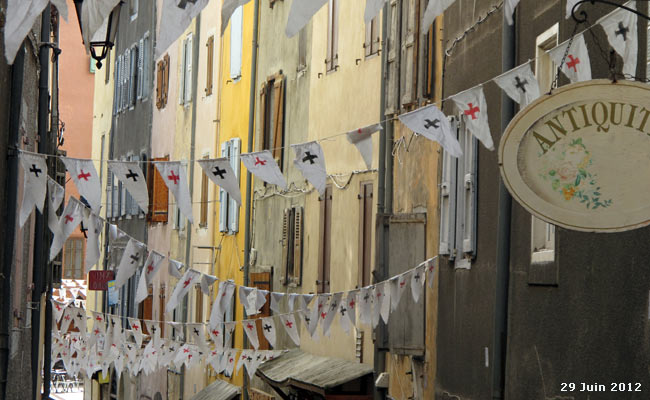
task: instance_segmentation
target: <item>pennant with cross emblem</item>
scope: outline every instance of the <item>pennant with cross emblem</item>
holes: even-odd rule
[[[135,272],[137,268],[141,265],[143,257],[144,244],[132,238],[131,237],[125,248],[117,271],[117,275],[115,279],[115,286],[119,288],[124,285]]]
[[[99,177],[93,162],[92,160],[62,157],[61,159],[65,166],[71,178],[74,182],[78,190],[80,195],[84,197],[90,206],[94,213],[98,214],[101,207],[101,196],[102,192]]]
[[[624,9],[619,9],[605,16],[600,23],[606,34],[610,44],[623,60],[623,69],[626,79],[634,79],[636,73],[638,50],[637,19],[637,15]],[[629,2],[624,5],[631,9],[636,9],[635,2]]]
[[[548,52],[548,54],[557,66],[562,66],[561,71],[572,83],[590,80],[592,76],[589,56],[583,33],[571,38]]]
[[[448,119],[436,105],[432,104],[411,112],[400,115],[399,120],[411,130],[417,134],[421,135],[430,140],[437,142],[451,155],[455,157],[459,157],[463,154],[460,145],[456,137],[456,133],[452,128]]]
[[[460,93],[452,97],[452,99],[464,117],[466,125],[474,136],[478,138],[488,150],[494,150],[494,146],[489,127],[486,101],[482,84]]]
[[[167,161],[163,162],[156,162],[154,163],[166,185],[175,198],[177,205],[181,213],[188,219],[190,223],[193,223],[192,207],[191,198],[189,191],[186,170],[186,166],[179,161]]]
[[[26,153],[21,151],[19,154],[19,159],[23,169],[23,199],[20,210],[19,217],[19,226],[22,228],[35,206],[42,214],[47,187],[47,168],[45,155],[38,154]]]
[[[238,178],[234,172],[230,164],[230,160],[227,158],[217,158],[219,159],[203,160],[199,160],[198,162],[207,177],[214,183],[223,189],[241,206],[241,196]]]
[[[306,143],[293,145],[291,146],[295,152],[294,165],[301,171],[303,175],[316,189],[322,196],[325,192],[327,175],[324,157],[322,148],[318,142],[314,141]]]
[[[147,184],[143,173],[137,161],[108,161],[108,166],[117,178],[126,188],[141,209],[146,213],[148,212],[149,198]]]
[[[277,186],[282,189],[287,189],[287,183],[279,167],[272,154],[269,150],[264,150],[265,151],[251,153],[241,154],[240,158],[248,171],[263,181]]]

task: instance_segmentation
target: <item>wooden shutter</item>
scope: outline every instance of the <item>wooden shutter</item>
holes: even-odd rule
[[[158,158],[152,158],[153,163],[149,163],[149,173],[148,173],[150,185],[150,222],[168,222],[168,202],[169,194],[168,189],[162,177],[153,162],[158,161],[169,161],[169,156]]]
[[[206,85],[205,92],[207,96],[212,95],[213,85],[213,68],[214,46],[214,36],[210,36],[208,39],[206,46],[207,46],[207,57],[206,80]]]
[[[360,184],[359,203],[359,241],[358,258],[359,262],[358,267],[358,287],[363,287],[368,286],[371,282],[372,257],[371,253],[372,245],[372,232],[373,228],[372,219],[373,185],[369,182],[363,182]]]
[[[224,189],[220,187],[219,198],[220,207],[219,222],[219,231],[223,233],[228,233],[228,213],[229,195]],[[230,141],[226,141],[221,143],[221,157],[229,157]]]
[[[319,293],[328,293],[330,288],[330,263],[331,241],[331,224],[332,202],[332,189],[331,185],[327,185],[325,193],[323,198],[321,198],[320,211],[320,232],[319,265],[317,285],[317,289]]]
[[[161,338],[164,338],[165,326],[165,308],[166,304],[165,283],[160,285],[159,297],[158,320],[160,323],[161,334]]]
[[[200,323],[204,322],[203,321],[203,295],[200,284],[195,285],[195,322]]]
[[[152,286],[148,286],[147,291],[148,289],[148,296],[140,303],[139,308],[139,317],[141,320],[141,324],[144,334],[150,334],[143,320],[153,320],[153,303]]]
[[[203,172],[201,179],[201,195],[200,200],[201,198],[200,209],[200,218],[199,227],[207,227],[208,215],[208,193],[209,189],[208,182],[208,176]],[[206,156],[202,159],[207,159],[210,157]]]
[[[250,286],[263,290],[271,291],[271,272],[261,272],[259,273],[250,273]],[[259,350],[270,350],[270,345],[263,333],[263,327],[261,323],[256,324],[259,343]],[[271,316],[269,293],[266,295],[267,301],[258,314],[249,318],[256,319]]]
[[[419,33],[419,17],[420,0],[405,0],[402,4],[402,49],[400,97],[402,107],[407,107],[415,101],[417,84],[417,64]]]
[[[439,254],[450,256],[450,260],[454,258],[456,227],[456,186],[457,164],[457,159],[451,156],[448,152],[443,150],[442,181],[440,187],[440,231]],[[457,122],[454,118],[451,125],[453,133],[457,134]]]
[[[300,286],[302,282],[302,245],[303,223],[303,207],[294,207],[293,230],[293,279],[293,283]]]
[[[284,125],[283,121],[284,113],[284,80],[283,75],[278,74],[273,84],[273,102],[274,106],[273,108],[274,112],[273,121],[273,136],[272,149],[273,156],[278,165],[282,165],[283,143],[283,137]]]
[[[262,87],[260,93],[260,118],[261,134],[261,138],[260,142],[262,146],[259,150],[267,149],[268,147],[269,140],[268,136],[269,130],[268,124],[269,122],[267,106],[267,97],[268,87],[267,82],[263,82]]]
[[[156,107],[160,110],[163,106],[163,91],[164,89],[163,84],[165,63],[163,59],[157,63],[156,89]]]
[[[166,54],[163,59],[164,60],[163,81],[162,104],[163,107],[165,107],[168,101],[169,82],[170,62],[170,58],[168,54]]]

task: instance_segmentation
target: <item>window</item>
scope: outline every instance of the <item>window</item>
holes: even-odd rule
[[[141,97],[143,100],[148,98],[150,93],[151,59],[151,53],[152,51],[150,43],[150,35],[147,31],[141,41],[140,50],[143,54],[142,59],[142,65],[143,65],[141,73],[142,87],[142,95]]]
[[[131,21],[135,20],[137,18],[139,5],[139,0],[130,0],[129,9]]]
[[[223,233],[236,234],[239,229],[239,220],[240,208],[238,203],[224,190],[220,188],[219,200],[220,202],[219,231]],[[229,159],[235,176],[239,179],[240,175],[240,161],[241,139],[234,138],[221,144],[221,157],[225,157]]]
[[[327,184],[324,196],[319,198],[320,203],[320,231],[319,264],[317,286],[318,293],[330,293],[330,271],[331,237],[332,191],[332,186]]]
[[[69,238],[65,243],[64,254],[63,259],[64,257],[63,279],[76,279],[80,280],[85,279],[83,263],[84,257],[84,238]]]
[[[137,65],[137,85],[136,89],[137,93],[137,100],[142,100],[144,81],[143,83],[144,67],[144,53],[145,55],[144,46],[144,37],[139,42],[138,53],[137,51],[138,56]]]
[[[122,80],[120,92],[121,92],[121,111],[128,109],[128,91],[130,80],[130,67],[131,63],[130,58],[130,49],[126,49],[123,59],[122,66]]]
[[[168,54],[166,54],[161,61],[158,62],[157,67],[156,97],[156,105],[158,109],[162,109],[166,106],[168,97],[169,69],[169,64],[170,60]]]
[[[121,74],[122,56],[117,56],[114,74],[114,87],[113,110],[113,115],[117,115],[121,111],[120,104],[120,96],[121,78]]]
[[[303,207],[295,206],[284,210],[282,234],[282,264],[285,270],[285,276],[283,280],[285,285],[289,284],[295,286],[301,285],[302,281],[302,243],[303,221]]]
[[[554,63],[546,52],[558,45],[558,24],[555,25],[537,37],[536,42],[536,55],[535,74],[538,80],[541,93],[549,92],[555,79],[556,67]],[[533,263],[538,262],[549,262],[554,260],[555,256],[555,226],[539,219],[535,216],[531,216],[531,260]]]
[[[364,49],[365,56],[368,57],[372,55],[378,54],[380,49],[380,33],[379,16],[377,16],[370,21],[370,22],[366,24],[365,40],[363,45]]]
[[[208,224],[208,198],[209,188],[208,181],[208,177],[205,173],[202,174],[201,189],[201,194],[200,199],[201,197],[200,210],[200,218],[199,227],[205,228]],[[207,159],[210,157],[206,155],[202,159]]]
[[[231,31],[230,32],[230,77],[234,82],[240,79],[242,74],[243,28],[243,6],[239,6],[233,13],[230,20]]]
[[[153,302],[152,287],[150,284],[147,289],[148,291],[148,295],[138,306],[138,317],[141,321],[141,326],[144,333],[151,335],[146,326],[143,320],[153,320]],[[140,277],[138,276],[141,274],[137,274],[139,279],[135,280],[139,282]]]
[[[160,331],[161,338],[165,338],[165,309],[166,303],[165,284],[161,282],[160,286],[159,297],[158,320],[160,322],[160,326],[161,332]]]
[[[180,66],[181,70],[179,93],[179,104],[190,104],[192,97],[192,73],[193,51],[193,37],[190,32],[183,42],[182,53],[182,61]]]
[[[407,0],[402,2],[402,23],[401,40],[402,46],[401,50],[400,87],[400,100],[402,108],[406,108],[413,105],[416,102],[418,78],[418,48],[420,36],[420,0]]]
[[[340,0],[329,0],[328,5],[327,48],[326,71],[329,72],[338,69],[338,17]]]
[[[153,158],[151,163],[148,166],[148,180],[150,204],[149,211],[149,218],[150,222],[161,222],[166,223],[168,220],[168,206],[169,192],[164,180],[155,166],[153,162],[160,161],[169,161],[169,156],[164,156],[166,157]]]
[[[271,151],[281,170],[283,166],[284,124],[284,76],[281,74],[277,74],[268,78],[262,87],[261,98],[261,115],[262,119],[261,123],[262,129],[262,149],[267,149]]]
[[[372,238],[372,233],[374,229],[372,209],[373,207],[373,187],[372,182],[363,182],[360,184],[359,201],[359,246],[358,250],[359,254],[358,275],[358,287],[364,287],[371,284],[372,249],[373,245]]]
[[[207,53],[206,58],[207,58],[206,73],[206,85],[205,92],[206,96],[210,96],[213,91],[213,76],[214,42],[214,34],[208,38],[206,45],[207,49]]]
[[[452,126],[455,126],[460,144],[463,149],[463,155],[456,159],[443,150],[443,165],[441,189],[441,216],[439,254],[449,256],[450,260],[456,260],[455,267],[460,268],[470,268],[472,260],[476,257],[477,193],[477,140],[465,126],[464,121],[465,115],[452,121]]]

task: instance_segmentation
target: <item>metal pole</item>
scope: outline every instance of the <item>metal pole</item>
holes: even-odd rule
[[[32,365],[33,399],[39,399],[41,389],[38,385],[41,369],[40,361],[41,337],[41,316],[44,311],[41,307],[42,296],[45,290],[45,272],[48,267],[48,258],[45,252],[46,248],[45,227],[45,214],[35,213],[33,265],[33,280],[34,288],[32,294],[32,303],[39,305],[31,313],[32,332],[32,347],[31,351]],[[50,154],[50,147],[48,139],[49,133],[48,129],[49,125],[49,46],[51,25],[51,7],[49,3],[44,9],[41,20],[41,27],[39,57],[40,71],[38,93],[38,152],[42,154]],[[44,336],[51,333],[44,327]]]
[[[254,0],[254,7],[253,34],[252,42],[251,79],[250,83],[249,106],[248,138],[247,149],[249,153],[253,151],[253,145],[255,121],[256,80],[257,78],[257,57],[259,21],[259,0]],[[251,225],[251,211],[252,201],[251,197],[252,187],[252,178],[251,173],[247,170],[246,187],[245,229],[244,240],[245,240],[244,249],[244,264],[243,268],[244,276],[244,284],[246,287],[249,283],[249,277]],[[248,393],[247,388],[249,384],[247,375],[244,373],[243,398],[248,400]],[[244,334],[244,349],[246,346],[247,338]]]
[[[1,274],[0,279],[0,305],[0,399],[5,399],[9,361],[9,333],[11,324],[10,320],[11,298],[11,287],[10,283],[14,264],[17,205],[18,165],[17,148],[19,148],[19,133],[24,73],[24,59],[25,51],[23,43],[17,54],[11,69],[11,76],[10,101],[7,145],[8,149],[7,177],[5,190],[6,198],[6,205],[2,214],[3,223],[6,227],[5,235],[4,256],[0,270]]]
[[[499,184],[496,273],[496,286],[494,316],[493,348],[492,399],[503,399],[505,391],[505,382],[507,347],[509,272],[511,217],[511,211],[512,199],[501,178]],[[507,71],[515,67],[516,51],[516,35],[515,24],[509,25],[504,14],[502,26],[502,71]],[[515,114],[514,102],[505,93],[501,93],[501,131],[503,132]]]

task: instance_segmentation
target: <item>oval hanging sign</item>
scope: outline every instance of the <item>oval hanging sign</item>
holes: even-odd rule
[[[650,224],[650,85],[627,81],[592,80],[563,87],[552,94],[540,98],[516,115],[504,133],[499,146],[499,164],[504,183],[514,198],[531,213],[548,222],[568,229],[590,232],[616,232],[634,229]]]

